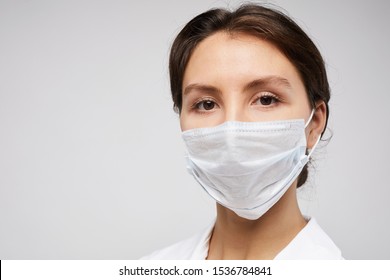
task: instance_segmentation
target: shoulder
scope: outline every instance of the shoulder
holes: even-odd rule
[[[277,255],[276,259],[298,259],[307,260],[311,259],[324,260],[332,260],[343,259],[342,254],[340,250],[335,244],[332,240],[323,230],[318,224],[314,218],[308,218],[308,223],[286,247]]]
[[[162,249],[154,252],[148,255],[141,258],[141,260],[178,260],[201,259],[205,259],[207,256],[208,246],[208,242],[212,231],[215,223],[213,223],[198,233],[189,238]]]

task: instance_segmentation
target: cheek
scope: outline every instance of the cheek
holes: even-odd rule
[[[183,111],[180,115],[180,123],[181,131],[185,131],[191,129],[200,128],[213,127],[218,125],[226,121],[223,116],[221,110],[216,110],[218,111],[208,114],[210,115],[206,114],[203,115],[189,112],[185,112]]]
[[[191,119],[189,115],[189,111],[188,106],[189,108],[188,100],[184,98],[182,100],[182,106],[181,110],[179,114],[179,119],[180,123],[181,131],[183,131],[187,130],[191,128]]]
[[[190,129],[197,128],[199,125],[199,121],[198,119],[193,117],[190,113],[185,110],[183,110],[180,114],[180,123],[181,131],[185,131]]]
[[[180,119],[180,125],[181,131],[184,131],[190,129],[188,128],[187,119],[183,113],[182,111],[180,114],[179,121]]]

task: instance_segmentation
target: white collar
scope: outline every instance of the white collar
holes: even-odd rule
[[[306,217],[305,218],[308,222],[306,225],[283,250],[279,252],[275,258],[275,260],[283,260],[302,259],[300,260],[317,259],[321,260],[330,259],[343,259],[341,252],[339,249],[330,238],[322,229],[314,218]],[[214,227],[215,221],[200,235],[198,235],[199,241],[193,251],[190,259],[206,259],[209,248],[209,241]]]
[[[339,249],[317,223],[314,218],[305,217],[308,222],[306,225],[282,251],[274,258],[280,260],[304,260],[315,259],[319,260],[336,259],[343,259],[343,258]],[[169,260],[186,260],[190,259],[205,260],[208,254],[209,246],[209,241],[215,224],[214,220],[208,227],[201,232],[186,240],[179,242],[164,249],[156,251],[149,255],[142,258],[142,259]]]

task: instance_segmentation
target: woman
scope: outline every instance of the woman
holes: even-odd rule
[[[187,162],[189,171],[203,188],[217,203],[217,216],[214,224],[196,236],[156,252],[145,258],[156,259],[343,259],[340,251],[313,218],[302,216],[298,206],[296,189],[304,184],[308,175],[307,164],[326,127],[329,114],[328,104],[330,97],[329,87],[323,60],[318,50],[310,39],[290,18],[278,11],[262,6],[250,4],[242,6],[233,12],[222,9],[214,9],[199,15],[190,21],[178,35],[173,44],[170,56],[170,78],[172,95],[175,107],[179,113],[183,136],[188,152]]]

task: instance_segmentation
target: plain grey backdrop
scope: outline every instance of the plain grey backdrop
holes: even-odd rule
[[[0,259],[136,259],[155,250],[190,236],[209,224],[215,216],[214,203],[186,172],[178,116],[173,112],[169,89],[167,63],[170,44],[178,32],[193,16],[213,7],[236,7],[241,1],[186,1],[174,0],[162,1],[70,0],[64,1],[0,0]],[[389,145],[390,93],[389,89],[390,43],[390,5],[388,1],[341,1],[282,0],[269,2],[281,6],[311,36],[325,58],[332,90],[330,127],[334,135],[327,146],[318,150],[315,155],[315,170],[300,195],[302,210],[306,215],[314,216],[339,247],[347,259],[390,259],[390,225]]]

